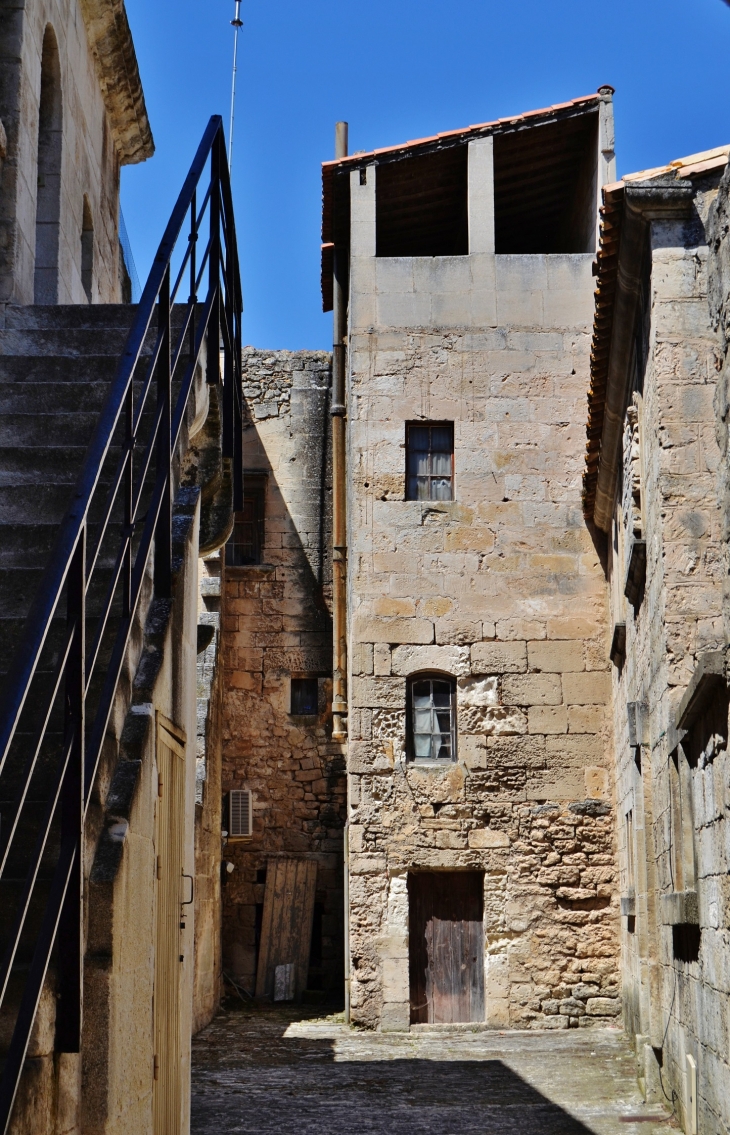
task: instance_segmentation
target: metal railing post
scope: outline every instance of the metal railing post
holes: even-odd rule
[[[70,853],[73,848],[73,863],[59,922],[58,937],[58,996],[56,1022],[56,1051],[74,1053],[80,1051],[82,1018],[83,964],[82,932],[83,912],[83,802],[85,734],[86,547],[86,525],[83,525],[68,576],[67,609],[67,623],[72,634],[72,643],[66,668],[65,699],[65,726],[64,747],[70,746],[70,755],[64,779],[61,803],[61,843]]]
[[[171,362],[170,305],[170,265],[168,264],[160,291],[158,302],[158,332],[161,341],[160,352],[157,367],[157,407],[162,409],[157,440],[157,483],[165,481],[155,533],[154,587],[157,597],[168,598],[172,593],[172,486],[171,463]]]
[[[210,235],[209,272],[209,290],[213,292],[214,297],[207,337],[207,382],[212,385],[220,383],[220,364],[219,355],[221,310],[220,299],[220,272],[221,250],[220,215],[221,138],[223,133],[221,129],[214,142],[211,151]]]

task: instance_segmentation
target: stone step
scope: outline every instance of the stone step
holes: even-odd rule
[[[83,386],[88,382],[102,381],[110,383],[115,374],[119,361],[117,357],[91,353],[81,358],[77,358],[0,355],[0,390],[7,384],[35,385],[36,383],[53,384],[77,383]]]
[[[5,310],[4,329],[43,330],[58,328],[89,328],[94,329],[119,328],[130,329],[137,310],[136,305],[124,304],[94,304],[90,305],[8,305]]]
[[[110,384],[109,378],[105,375],[102,380],[78,381],[59,383],[55,381],[21,382],[0,383],[0,415],[30,416],[37,412],[38,406],[42,407],[45,414],[93,413],[98,416],[108,392]]]
[[[71,446],[87,448],[99,417],[98,412],[50,413],[44,405],[35,414],[31,412],[23,414],[7,414],[0,417],[0,447],[18,448],[43,446],[49,449],[57,448],[62,449]]]

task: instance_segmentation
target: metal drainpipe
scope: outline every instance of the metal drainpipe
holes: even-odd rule
[[[347,249],[336,244],[334,251],[333,287],[333,357],[331,413],[332,423],[333,553],[333,740],[344,744],[347,738],[347,711],[346,565],[347,561],[346,513],[346,487],[345,384],[347,317]],[[344,953],[345,979],[345,1021],[350,1022],[350,929],[349,906],[349,787],[348,783],[343,849]],[[335,159],[344,158],[348,153],[348,123],[337,122],[335,128]]]
[[[346,584],[346,495],[345,384],[347,317],[347,250],[336,245],[334,251],[333,292],[333,360],[331,413],[332,417],[333,541],[333,740],[343,743],[346,739],[347,697]],[[338,121],[335,128],[335,159],[346,157],[348,149],[348,123]]]

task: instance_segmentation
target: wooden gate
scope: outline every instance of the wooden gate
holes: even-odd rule
[[[409,954],[411,1023],[444,1023],[484,1021],[483,878],[482,872],[425,872],[410,874],[408,878],[409,908]]]
[[[294,984],[291,997],[298,999],[306,987],[309,963],[317,871],[317,863],[311,860],[278,859],[269,861],[268,865],[256,983],[256,996],[273,998],[275,993],[275,973],[278,966],[293,966]]]
[[[158,717],[157,730],[157,761],[159,780],[156,831],[157,874],[155,975],[154,982],[154,1041],[155,1045],[153,1106],[155,1135],[181,1135],[181,1051],[179,997],[181,960],[180,949],[185,790],[185,758],[184,735],[169,723]]]

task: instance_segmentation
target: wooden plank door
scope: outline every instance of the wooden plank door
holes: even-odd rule
[[[180,1135],[182,1101],[180,1015],[179,1005],[180,983],[180,928],[182,888],[185,789],[185,749],[178,731],[158,720],[157,739],[157,760],[159,780],[156,828],[157,878],[156,892],[156,931],[154,997],[154,1038],[155,1048],[153,1104],[153,1135]]]
[[[484,1021],[483,882],[483,874],[479,872],[424,872],[410,874],[408,880],[409,906],[409,954],[411,1023],[451,1023]]]
[[[277,859],[268,863],[255,996],[273,998],[276,966],[295,965],[295,983],[294,996],[298,999],[306,987],[310,954],[317,872],[317,863],[311,860]]]

